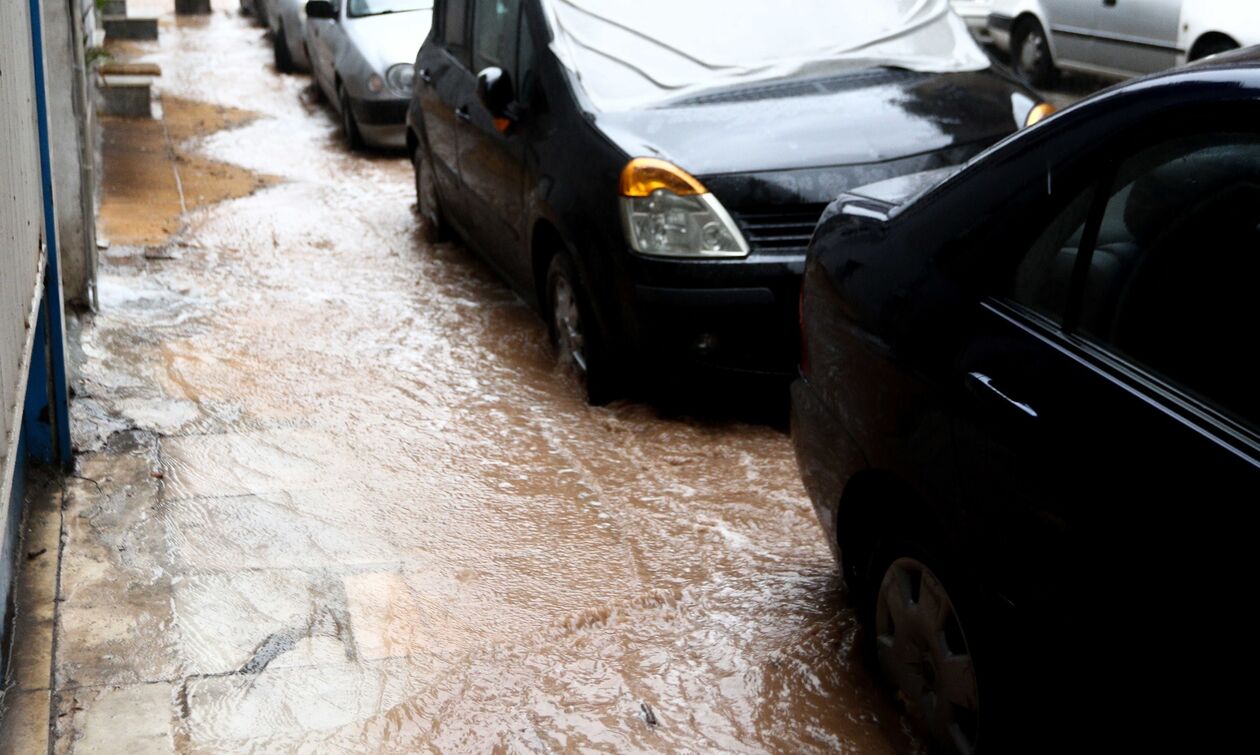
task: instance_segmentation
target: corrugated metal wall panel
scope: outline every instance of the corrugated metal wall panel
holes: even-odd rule
[[[19,379],[26,369],[23,357],[34,320],[32,310],[41,254],[43,205],[40,173],[29,10],[25,2],[5,3],[4,21],[0,26],[0,432],[0,471],[7,468],[9,460],[4,458],[14,438]]]

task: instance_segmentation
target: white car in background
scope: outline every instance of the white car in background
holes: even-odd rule
[[[1035,86],[1052,85],[1059,68],[1121,78],[1151,73],[1232,49],[1260,44],[1260,0],[993,0],[988,23],[989,34],[995,46],[1010,53],[1013,68]]]

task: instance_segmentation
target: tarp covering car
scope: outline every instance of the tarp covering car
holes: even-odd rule
[[[615,110],[648,106],[708,89],[786,78],[833,75],[861,68],[885,66],[940,73],[983,70],[991,63],[945,0],[794,0],[774,3],[761,0],[634,0],[543,0],[553,34],[552,51],[575,76],[598,110]]]

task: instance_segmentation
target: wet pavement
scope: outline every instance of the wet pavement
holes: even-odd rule
[[[212,114],[161,138],[166,150],[123,150],[105,166],[108,192],[134,190],[140,198],[102,219],[111,238],[99,284],[100,313],[79,322],[73,408],[78,461],[61,512],[65,534],[56,595],[51,720],[55,751],[588,751],[886,752],[918,748],[869,681],[856,650],[857,627],[796,471],[789,439],[780,425],[687,416],[635,401],[590,409],[557,364],[541,321],[460,244],[428,245],[418,236],[410,165],[399,155],[353,155],[342,149],[333,116],[312,95],[307,78],[274,73],[268,44],[228,0],[208,19],[176,23],[163,3],[162,41],[128,48],[136,57],[162,65],[161,101]],[[189,163],[231,179],[169,219],[171,188],[152,164],[126,179],[129,161],[167,159],[182,194]]]

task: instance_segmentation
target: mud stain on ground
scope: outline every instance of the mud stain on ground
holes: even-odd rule
[[[223,201],[248,196],[259,189],[278,183],[279,179],[205,157],[196,151],[201,141],[215,133],[244,126],[259,117],[253,112],[168,95],[161,98],[162,119],[151,120],[103,117],[103,193],[100,221],[106,237],[114,244],[131,245],[161,244],[181,229],[185,213]]]

